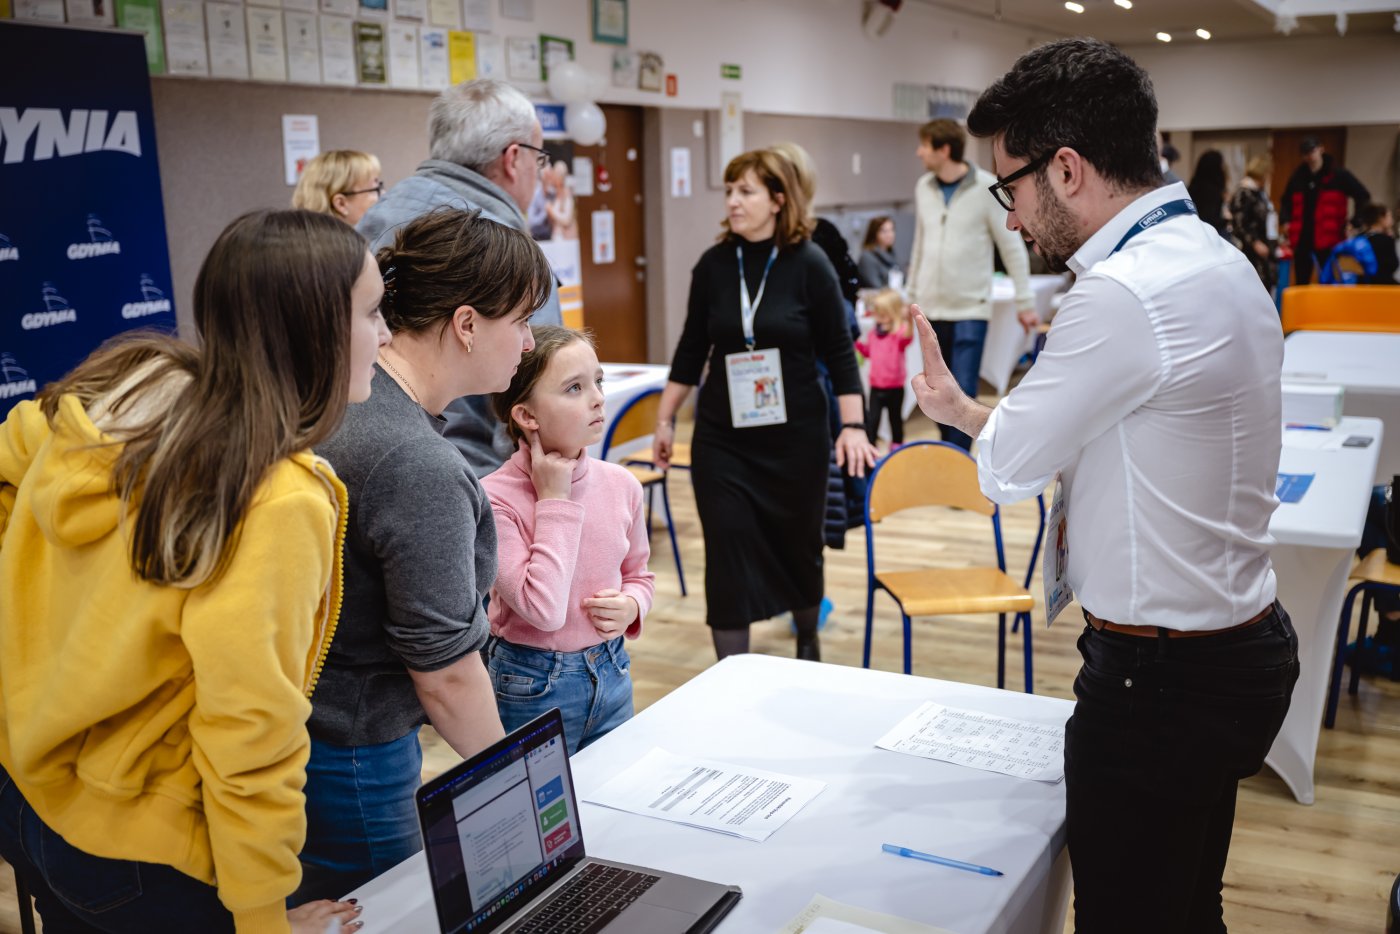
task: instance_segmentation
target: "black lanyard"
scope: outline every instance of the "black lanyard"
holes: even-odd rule
[[[1149,212],[1131,227],[1109,254],[1111,256],[1120,250],[1136,235],[1164,221],[1178,216],[1189,215],[1195,215],[1199,212],[1191,199],[1179,199],[1167,203]]]

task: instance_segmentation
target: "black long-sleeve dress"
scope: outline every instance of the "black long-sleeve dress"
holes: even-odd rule
[[[772,267],[754,325],[756,349],[780,349],[787,423],[738,429],[732,425],[724,356],[745,350],[740,311],[737,249],[742,249],[749,294],[756,294],[774,240],[750,243],[733,237],[705,251],[693,271],[687,319],[672,362],[670,380],[687,385],[698,385],[707,359],[712,371],[699,392],[692,460],[692,479],[705,542],[707,623],[715,628],[739,628],[780,613],[817,606],[823,595],[823,521],[831,440],[826,399],[815,364],[819,357],[826,363],[838,395],[861,393],[859,374],[835,272],[820,249],[807,240],[781,250]]]

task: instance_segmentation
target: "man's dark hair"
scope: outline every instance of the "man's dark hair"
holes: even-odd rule
[[[1372,227],[1381,221],[1390,210],[1387,206],[1380,203],[1373,202],[1362,206],[1357,210],[1353,224],[1363,233],[1367,232]]]
[[[983,93],[966,120],[969,131],[976,137],[1001,136],[1004,150],[1013,157],[1034,160],[1061,147],[1073,148],[1112,186],[1130,189],[1161,186],[1162,180],[1156,145],[1157,105],[1151,81],[1146,72],[1123,52],[1101,41],[1084,37],[1052,41],[1020,56],[1011,69]]]
[[[953,162],[962,163],[966,136],[963,130],[954,120],[940,117],[925,124],[919,130],[920,138],[935,150],[946,145],[950,147],[949,155]]]

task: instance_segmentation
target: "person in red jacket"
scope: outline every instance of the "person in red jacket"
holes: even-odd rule
[[[1288,181],[1280,204],[1280,220],[1294,253],[1295,284],[1306,284],[1311,281],[1316,257],[1325,259],[1336,245],[1346,238],[1346,222],[1351,213],[1346,200],[1352,199],[1358,209],[1371,201],[1369,191],[1347,170],[1336,166],[1315,137],[1305,137],[1299,145],[1303,160]]]

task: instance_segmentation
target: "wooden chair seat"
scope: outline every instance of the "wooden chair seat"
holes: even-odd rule
[[[644,487],[654,483],[660,482],[665,479],[665,474],[659,471],[639,465],[627,464],[626,468],[639,483]]]
[[[876,579],[897,600],[904,612],[911,617],[985,613],[1027,613],[1033,610],[1034,600],[1029,591],[998,568],[939,568],[907,571],[877,572]]]
[[[691,469],[691,444],[686,442],[675,442],[672,448],[672,455],[669,463],[672,468]],[[639,452],[627,455],[628,463],[647,464],[653,464],[654,462],[649,452]]]
[[[1375,548],[1363,559],[1356,566],[1351,573],[1350,579],[1391,586],[1400,586],[1400,565],[1389,562],[1384,548]]]

